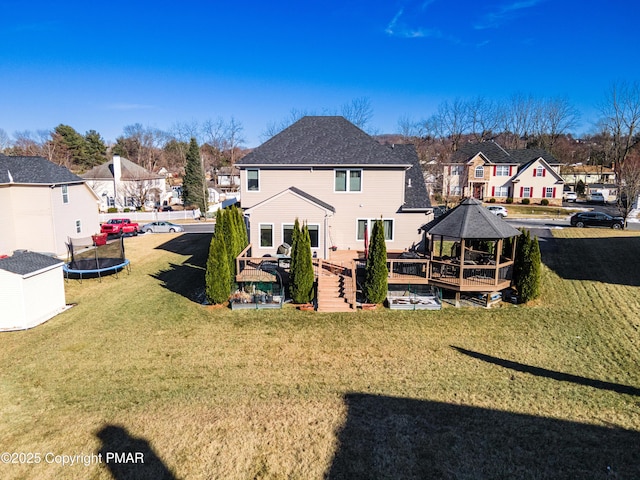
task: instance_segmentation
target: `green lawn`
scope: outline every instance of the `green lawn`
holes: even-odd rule
[[[408,312],[386,310],[340,314],[322,314],[285,308],[280,311],[237,311],[200,305],[193,300],[203,279],[209,235],[145,235],[125,240],[132,274],[67,284],[67,301],[76,306],[33,330],[0,334],[0,452],[41,453],[40,464],[0,464],[0,479],[186,478],[190,479],[311,478],[532,478],[640,478],[640,234],[601,229],[554,230],[556,239],[543,245],[543,297],[532,305]],[[64,466],[47,462],[60,458],[46,455],[103,455],[103,464]],[[145,464],[104,464],[108,452],[142,452]]]

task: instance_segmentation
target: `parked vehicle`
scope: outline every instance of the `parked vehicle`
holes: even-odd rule
[[[573,215],[570,220],[570,225],[580,228],[591,226],[608,227],[615,229],[622,229],[624,226],[624,218],[617,216],[615,217],[602,212],[580,212]]]
[[[104,223],[101,226],[101,233],[105,233],[109,235],[121,235],[130,234],[137,235],[139,231],[139,224],[137,223],[131,222],[131,220],[127,218],[113,218]]]
[[[502,218],[506,217],[508,216],[508,212],[506,208],[503,206],[499,206],[494,205],[486,207],[490,212]]]
[[[433,210],[434,218],[438,218],[446,213],[446,212],[451,209],[445,205],[441,205],[443,206],[437,206],[433,208]]]
[[[569,202],[574,202],[574,204],[577,200],[577,195],[575,192],[569,191],[565,191],[563,194],[563,200]]]
[[[146,233],[166,233],[183,232],[184,228],[182,226],[166,221],[158,221],[142,225],[142,231]]]
[[[595,203],[602,203],[602,204],[606,203],[606,201],[604,195],[600,192],[595,192],[590,194],[589,198],[590,202]]]

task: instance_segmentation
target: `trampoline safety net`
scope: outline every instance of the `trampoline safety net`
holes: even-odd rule
[[[122,238],[108,242],[106,244],[96,246],[92,237],[85,237],[83,238],[70,238],[67,244],[68,254],[67,268],[71,271],[99,271],[107,269],[112,269],[127,263],[125,258],[124,243]]]

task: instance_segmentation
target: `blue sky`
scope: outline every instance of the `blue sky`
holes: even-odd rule
[[[234,118],[242,123],[247,146],[258,146],[268,124],[281,122],[293,109],[332,113],[355,98],[368,97],[373,109],[372,127],[380,133],[396,132],[399,117],[419,119],[432,115],[441,101],[480,96],[501,101],[516,92],[540,97],[566,97],[582,114],[581,132],[589,131],[596,116],[596,107],[613,81],[640,79],[636,30],[640,4],[632,0],[585,1],[567,0],[469,0],[371,1],[357,0],[297,1],[168,1],[56,2],[3,0],[0,5],[0,127],[10,135],[16,131],[50,129],[63,122],[81,133],[95,129],[108,141],[114,141],[126,125],[136,124],[168,130],[174,123]]]

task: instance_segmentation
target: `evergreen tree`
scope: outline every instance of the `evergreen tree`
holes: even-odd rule
[[[60,149],[68,159],[69,163],[75,167],[86,167],[88,162],[87,145],[85,138],[70,126],[61,124],[56,127],[52,136],[56,144],[60,146]]]
[[[292,253],[292,260],[295,255],[295,262],[291,270],[294,270],[293,281],[290,277],[290,286],[291,296],[294,303],[303,304],[311,302],[314,297],[313,289],[315,280],[314,276],[312,258],[310,237],[307,225],[305,224],[294,242],[296,247],[296,251]],[[295,225],[294,227],[294,236],[295,234]]]
[[[294,224],[292,235],[291,247],[290,254],[289,277],[289,289],[290,295],[293,299],[293,286],[295,283],[296,267],[298,252],[298,243],[301,231],[300,230],[300,224],[298,218],[296,218]]]
[[[248,244],[248,235],[245,222],[244,217],[240,208],[233,204],[232,209],[234,214],[233,217],[235,221],[236,227],[238,233],[239,245],[239,249],[238,254],[242,252],[246,248]]]
[[[387,296],[388,284],[387,253],[384,232],[384,226],[382,220],[376,220],[373,226],[369,248],[368,257],[365,270],[365,279],[363,287],[363,292],[368,302],[373,303],[382,303]]]
[[[87,156],[85,162],[82,167],[88,169],[106,162],[107,160],[106,156],[107,148],[102,138],[98,132],[94,130],[90,130],[85,135],[85,139]]]
[[[521,302],[525,303],[540,296],[541,270],[541,256],[537,237],[531,238],[529,231],[523,231],[518,240],[516,258],[514,262],[514,282]]]
[[[183,201],[186,206],[197,206],[203,214],[207,211],[206,198],[204,194],[205,190],[205,180],[199,148],[195,138],[191,138],[186,158],[185,174],[183,180]]]
[[[231,284],[232,280],[229,265],[229,261],[223,229],[218,227],[218,221],[222,219],[223,214],[221,209],[217,215],[216,229],[211,242],[207,262],[207,267],[205,277],[206,286],[205,284],[207,298],[211,303],[220,304],[228,300],[231,292]]]

